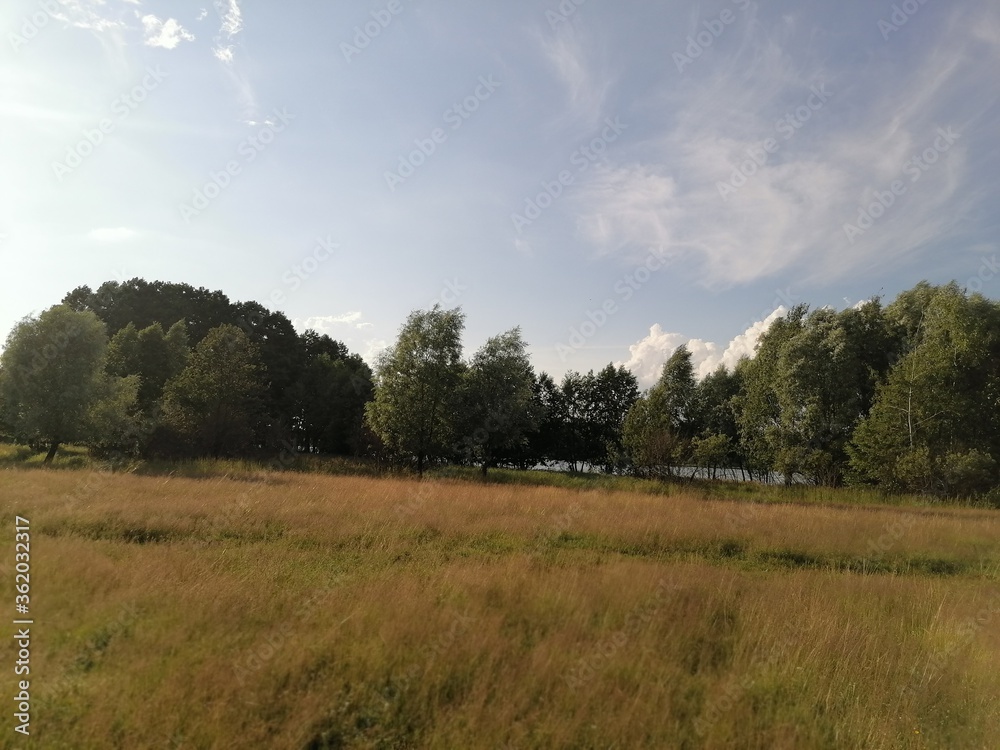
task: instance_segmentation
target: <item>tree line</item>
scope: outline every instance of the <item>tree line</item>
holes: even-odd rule
[[[14,326],[0,362],[0,432],[54,455],[62,442],[86,443],[97,453],[161,457],[270,455],[277,452],[365,456],[411,465],[419,472],[441,463],[524,468],[545,464],[653,477],[714,476],[721,470],[738,470],[751,479],[797,481],[833,486],[855,483],[938,496],[986,495],[997,485],[1000,444],[1000,304],[956,286],[920,283],[885,306],[878,298],[845,310],[792,308],[760,337],[755,356],[697,380],[690,352],[683,346],[671,353],[656,384],[644,393],[628,369],[610,364],[597,372],[568,372],[560,381],[534,371],[519,327],[494,336],[468,359],[463,358],[464,313],[439,307],[411,312],[394,343],[370,367],[341,343],[311,330],[298,334],[287,317],[255,303],[232,303],[224,294],[179,284],[134,280],[73,289],[60,304]]]

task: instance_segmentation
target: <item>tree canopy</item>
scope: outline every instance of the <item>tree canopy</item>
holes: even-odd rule
[[[14,326],[0,361],[0,432],[48,452],[49,461],[64,441],[80,442],[98,451],[153,455],[368,454],[412,464],[421,475],[429,465],[447,462],[490,468],[546,466],[669,477],[716,477],[722,470],[760,480],[838,485],[856,483],[935,496],[996,496],[1000,473],[1000,304],[951,284],[936,287],[923,281],[885,306],[879,298],[842,310],[796,305],[759,336],[754,355],[699,379],[686,345],[668,352],[658,382],[641,394],[634,374],[614,362],[596,372],[565,372],[559,380],[533,368],[519,327],[491,337],[467,360],[463,358],[464,313],[439,307],[411,312],[393,345],[380,354],[373,370],[344,344],[313,330],[298,333],[285,315],[253,302],[232,302],[224,293],[180,284],[136,279],[74,289],[57,305]]]
[[[396,343],[381,354],[375,368],[375,395],[366,410],[366,416],[373,429],[390,448],[415,458],[418,474],[422,474],[427,461],[443,457],[448,453],[456,427],[456,414],[458,403],[458,387],[463,375],[461,337],[464,327],[464,314],[459,310],[444,310],[436,305],[431,311],[413,311],[401,329]]]
[[[93,442],[99,438],[97,424],[103,421],[108,432],[120,430],[127,419],[127,412],[136,397],[137,383],[134,379],[114,378],[106,372],[107,338],[104,325],[92,312],[78,312],[65,305],[57,305],[34,317],[24,318],[9,334],[0,363],[0,414],[15,436],[28,443],[48,443],[49,450],[45,460],[50,463],[62,442]],[[107,402],[115,405],[110,415],[103,407]]]

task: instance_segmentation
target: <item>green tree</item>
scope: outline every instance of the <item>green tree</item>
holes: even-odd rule
[[[849,450],[852,465],[861,480],[876,483],[891,491],[910,491],[938,495],[968,495],[986,491],[996,484],[998,447],[997,398],[1000,388],[997,356],[1000,352],[1000,307],[978,295],[967,296],[956,284],[933,288],[922,285],[901,296],[903,304],[888,306],[887,314],[900,316],[909,349],[878,389],[876,403],[854,433]]]
[[[535,377],[519,327],[491,338],[474,355],[464,376],[461,408],[464,434],[459,449],[467,459],[480,463],[483,476],[502,459],[523,450],[529,432],[537,428],[539,416],[536,410],[533,388]]]
[[[888,330],[878,300],[839,312],[826,308],[813,311],[804,321],[800,330],[783,342],[773,385],[779,408],[779,419],[771,436],[777,460],[774,468],[789,476],[798,472],[814,483],[835,486],[842,483],[848,464],[846,446],[859,422],[871,408],[877,384],[887,371]]]
[[[418,473],[421,477],[428,460],[444,456],[451,445],[454,432],[458,389],[463,371],[461,338],[464,327],[464,314],[459,309],[445,311],[436,304],[431,311],[413,311],[401,329],[395,345],[380,354],[375,369],[375,398],[366,405],[366,418],[372,429],[391,450],[415,459]]]
[[[139,377],[138,405],[145,412],[150,413],[162,396],[165,383],[183,370],[190,353],[184,321],[177,321],[165,335],[161,325],[156,323],[140,331],[131,323],[120,330],[111,338],[108,347],[107,369],[109,373],[121,377],[135,375]]]
[[[801,332],[807,312],[806,305],[798,305],[772,324],[758,341],[755,356],[751,359],[742,359],[735,368],[742,385],[739,395],[734,399],[740,435],[740,449],[750,475],[764,480],[779,465],[782,457],[780,439],[781,406],[777,389],[782,351],[786,342]],[[786,474],[786,482],[791,480],[790,474]]]
[[[594,376],[590,393],[592,400],[592,405],[589,411],[593,425],[591,431],[594,448],[592,462],[603,466],[606,473],[624,470],[629,463],[622,439],[622,431],[627,414],[640,395],[636,376],[620,364],[617,368],[612,364],[608,364]]]
[[[46,443],[49,447],[45,462],[52,462],[62,442],[80,441],[88,443],[105,439],[111,433],[125,428],[127,411],[135,397],[137,382],[133,379],[111,378],[105,374],[107,339],[104,325],[92,312],[77,312],[63,304],[48,309],[39,316],[25,318],[11,331],[0,361],[0,408],[4,422],[10,425],[16,437],[34,444]]]
[[[231,325],[223,325],[211,330],[192,352],[184,369],[165,385],[163,400],[163,414],[165,423],[179,434],[195,452],[216,457],[245,452],[252,446],[256,426],[261,415],[264,390],[261,380],[263,370],[258,349],[241,329]]]
[[[533,395],[538,422],[536,429],[529,433],[527,453],[524,462],[527,467],[558,461],[565,427],[563,416],[562,392],[553,378],[547,372],[540,372],[533,385]]]
[[[262,405],[267,418],[258,420],[255,441],[273,448],[287,443],[293,433],[298,379],[306,360],[299,337],[291,323],[283,313],[273,312],[256,302],[231,302],[224,293],[177,283],[157,281],[151,282],[137,278],[122,282],[105,282],[94,292],[85,286],[75,289],[63,299],[75,309],[93,311],[104,321],[111,336],[131,324],[138,330],[144,330],[158,323],[166,330],[182,320],[192,344],[198,344],[211,329],[226,324],[240,328],[257,347],[264,370],[260,376],[266,387]]]
[[[774,471],[783,475],[788,483],[796,474],[814,483],[834,486],[842,483],[848,468],[847,445],[857,425],[871,407],[878,382],[885,376],[898,345],[898,337],[877,299],[840,312],[825,307],[808,313],[803,305],[792,310],[761,337],[755,358],[742,364],[740,371],[744,377],[744,389],[736,400],[740,416],[742,446],[760,473]]]
[[[592,371],[586,374],[573,371],[568,371],[559,385],[560,397],[555,404],[557,408],[556,417],[560,424],[559,434],[556,443],[555,459],[569,465],[571,471],[583,470],[588,463],[592,463],[599,452],[593,429],[594,389],[594,376]]]
[[[734,468],[744,466],[739,449],[739,432],[737,419],[736,400],[740,392],[740,376],[738,370],[730,371],[722,364],[717,369],[697,383],[692,402],[693,419],[699,430],[692,448],[696,466],[710,471],[713,476],[719,467]]]
[[[371,369],[357,354],[350,354],[342,343],[310,330],[301,336],[306,359],[296,383],[294,428],[297,448],[309,452],[344,454],[356,452],[360,449],[365,404],[371,397],[373,388]]]
[[[648,393],[638,399],[630,410],[624,422],[623,441],[635,467],[640,472],[655,475],[673,475],[678,467],[691,460],[691,442],[700,430],[696,420],[695,399],[696,385],[690,351],[683,345],[677,348],[665,364],[659,380]]]

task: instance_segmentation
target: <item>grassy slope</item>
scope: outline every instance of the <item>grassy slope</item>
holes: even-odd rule
[[[6,565],[12,558],[13,514],[28,515],[33,528],[33,688],[37,747],[280,747],[516,747],[977,748],[993,746],[1000,729],[1000,513],[954,508],[738,503],[679,493],[660,495],[560,488],[231,471],[238,478],[189,478],[68,471],[3,470],[0,475]],[[7,719],[0,746],[18,748]],[[14,648],[8,639],[1,658],[12,665]],[[882,553],[872,557],[870,542],[883,537]],[[3,592],[14,599],[9,568]]]

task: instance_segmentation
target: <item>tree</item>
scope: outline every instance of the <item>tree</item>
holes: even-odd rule
[[[72,441],[88,442],[103,439],[102,428],[111,431],[122,427],[123,412],[135,398],[136,380],[110,378],[105,373],[107,338],[104,325],[92,312],[77,312],[64,305],[56,305],[35,318],[27,317],[17,324],[8,337],[0,362],[0,407],[4,421],[10,425],[16,437],[32,443],[46,443],[49,447],[44,463],[52,462],[61,443]],[[115,404],[113,411],[104,407]]]
[[[774,321],[757,343],[756,354],[752,359],[743,359],[738,364],[736,370],[742,384],[741,393],[733,400],[738,416],[741,450],[752,477],[767,478],[781,460],[780,438],[781,406],[776,388],[778,383],[781,355],[785,343],[801,331],[807,311],[806,305],[798,305],[786,313],[785,317]],[[791,481],[790,473],[785,474],[786,481]]]
[[[533,466],[559,460],[561,442],[565,431],[563,397],[559,386],[548,373],[542,372],[537,377],[533,385],[533,396],[538,422],[536,428],[529,432],[526,465]]]
[[[716,468],[723,467],[734,468],[743,466],[743,460],[739,450],[739,432],[737,420],[736,402],[741,386],[739,370],[729,371],[724,364],[697,383],[692,402],[693,419],[699,430],[693,450],[696,466],[710,470],[714,478]]]
[[[848,449],[857,477],[893,491],[911,491],[937,495],[966,495],[987,491],[997,482],[998,426],[995,416],[1000,385],[997,357],[1000,352],[1000,307],[976,294],[968,297],[955,284],[934,288],[922,285],[901,296],[904,304],[887,307],[887,314],[900,316],[909,350],[888,374],[866,419],[859,424]]]
[[[266,387],[262,407],[267,417],[257,421],[255,441],[273,447],[285,443],[292,434],[297,380],[305,361],[300,338],[284,313],[273,312],[256,302],[231,302],[224,293],[182,284],[158,281],[150,282],[136,278],[123,282],[105,282],[94,292],[85,286],[74,289],[63,300],[75,309],[93,311],[105,322],[112,337],[131,323],[139,332],[159,323],[165,330],[182,321],[192,344],[200,343],[210,330],[221,325],[232,325],[240,328],[257,347],[263,367],[261,378]]]
[[[357,452],[361,446],[365,403],[370,400],[373,388],[371,369],[357,354],[350,354],[343,344],[309,329],[301,337],[305,363],[298,374],[294,396],[294,435],[297,448],[309,452],[344,454]]]
[[[616,368],[613,364],[607,364],[593,379],[590,394],[592,401],[590,412],[592,423],[591,433],[596,454],[592,457],[594,462],[603,465],[605,472],[609,473],[624,469],[628,462],[622,439],[622,431],[627,414],[640,395],[636,376],[621,365]]]
[[[261,421],[258,441],[273,448],[290,439],[293,427],[292,421],[295,410],[296,382],[305,364],[306,359],[301,340],[290,321],[283,313],[273,312],[256,302],[241,302],[232,306],[233,324],[239,327],[256,347],[263,368],[261,378],[266,387],[261,407],[268,419]]]
[[[466,458],[479,463],[484,475],[503,458],[524,448],[527,433],[537,427],[539,415],[536,410],[533,390],[534,374],[519,327],[491,338],[474,355],[464,377],[461,408],[464,436],[459,448]]]
[[[560,429],[557,441],[555,458],[569,465],[571,471],[582,470],[588,463],[592,464],[599,453],[597,442],[593,427],[593,396],[594,376],[592,371],[585,375],[574,371],[570,371],[565,374],[559,387],[560,397],[556,403],[557,408],[556,417],[560,424]]]
[[[183,370],[190,352],[187,341],[186,329],[183,321],[177,321],[165,335],[161,325],[156,323],[140,331],[131,323],[117,332],[108,344],[107,369],[110,374],[120,377],[135,375],[139,377],[138,405],[147,414],[151,412],[162,396],[165,383]]]
[[[696,421],[695,398],[696,386],[690,352],[684,345],[677,348],[665,364],[659,380],[648,393],[637,400],[625,419],[623,430],[623,441],[637,470],[657,475],[672,475],[677,467],[691,459],[690,449],[691,441],[699,431]]]
[[[196,453],[216,457],[244,452],[252,445],[255,429],[262,412],[263,387],[260,380],[263,369],[258,349],[241,329],[231,325],[223,325],[211,330],[193,351],[184,369],[165,385],[163,400],[164,422],[180,434]]]
[[[124,282],[109,281],[104,283],[94,292],[87,286],[78,287],[64,297],[63,302],[80,311],[93,311],[107,326],[109,335],[113,335],[130,323],[140,330],[158,322],[166,329],[183,319],[192,343],[200,342],[211,329],[223,324],[239,324],[239,314],[224,293],[177,283],[157,281],[148,282],[138,277]]]
[[[461,337],[464,327],[464,315],[459,308],[446,311],[436,304],[431,311],[413,311],[401,329],[396,344],[379,355],[375,370],[375,398],[366,405],[366,419],[373,430],[392,450],[415,459],[418,475],[422,476],[427,460],[442,457],[452,444],[458,388],[464,368],[461,358]]]
[[[886,323],[878,300],[839,313],[827,308],[816,310],[805,318],[800,329],[782,342],[773,388],[778,404],[778,420],[771,435],[776,461],[774,468],[787,476],[798,473],[814,483],[835,486],[842,483],[848,463],[846,446],[857,425],[871,407],[876,385],[889,368],[885,352],[889,349]]]

